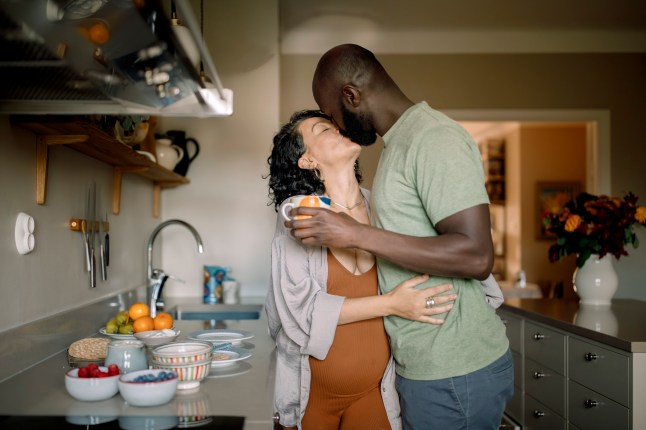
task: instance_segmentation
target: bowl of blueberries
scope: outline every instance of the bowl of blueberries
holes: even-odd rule
[[[176,392],[179,380],[178,376],[176,373],[162,369],[145,369],[121,375],[118,380],[118,385],[120,394],[129,405],[141,407],[162,405],[168,403],[174,396]]]

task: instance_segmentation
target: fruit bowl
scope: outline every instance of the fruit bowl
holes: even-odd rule
[[[67,371],[65,375],[65,386],[69,394],[77,400],[86,401],[97,401],[109,399],[115,395],[119,390],[118,385],[119,374],[105,377],[83,378],[78,376],[79,368],[74,368]],[[103,372],[107,372],[109,368],[100,366],[99,369]]]
[[[146,369],[121,375],[118,379],[118,387],[121,395],[129,405],[142,407],[157,406],[168,403],[174,396],[178,387],[179,379],[177,374],[163,369]],[[171,376],[167,376],[170,372]]]
[[[180,335],[180,330],[164,329],[162,330],[154,330],[134,333],[134,335],[138,340],[142,341],[145,345],[150,347],[165,344],[173,341]]]

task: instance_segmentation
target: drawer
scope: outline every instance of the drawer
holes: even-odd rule
[[[516,391],[520,391],[524,390],[523,377],[523,361],[522,356],[518,353],[512,351],[512,355],[514,368],[514,383]]]
[[[626,356],[592,342],[570,337],[568,341],[568,371],[569,378],[627,407],[629,407],[631,371],[630,358]]]
[[[575,425],[583,430],[596,429],[626,429],[630,428],[630,413],[629,409],[575,382],[570,380],[568,384],[569,388],[569,420]]]
[[[545,365],[563,375],[565,374],[565,352],[566,336],[557,331],[526,321],[524,322],[524,346],[525,356],[543,365]]]
[[[565,377],[542,365],[529,359],[526,359],[525,366],[525,392],[533,397],[560,415],[565,417],[566,403],[566,398],[565,391],[567,386]]]
[[[511,350],[522,354],[522,319],[518,318],[507,313],[501,312],[499,316],[506,327],[506,333],[509,340]]]
[[[541,403],[529,395],[525,395],[525,411],[523,428],[534,430],[565,430],[567,424],[564,418]]]

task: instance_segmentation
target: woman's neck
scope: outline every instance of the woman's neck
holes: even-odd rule
[[[331,198],[333,205],[346,210],[359,206],[363,201],[363,197],[360,191],[360,187],[353,170],[351,174],[349,173],[343,173],[329,174],[325,176],[325,182],[326,194]]]

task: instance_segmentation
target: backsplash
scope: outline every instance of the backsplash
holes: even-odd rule
[[[4,136],[0,146],[4,154],[0,159],[0,229],[5,237],[0,242],[0,327],[0,333],[68,310],[81,308],[86,304],[97,303],[108,297],[145,285],[145,253],[148,236],[160,220],[152,217],[153,199],[153,186],[151,182],[137,176],[125,174],[122,181],[121,210],[119,215],[113,215],[110,211],[112,204],[113,171],[111,166],[88,157],[62,145],[49,146],[46,196],[45,205],[36,205],[36,151],[37,135],[12,125],[8,116],[0,116],[0,135]],[[70,218],[82,218],[85,212],[88,187],[96,181],[100,206],[109,212],[111,256],[106,282],[99,275],[96,288],[90,288],[85,263],[84,246],[81,233],[69,230]],[[32,216],[35,222],[35,247],[32,253],[21,256],[15,246],[14,231],[17,217],[20,211]]]

